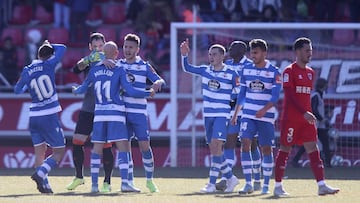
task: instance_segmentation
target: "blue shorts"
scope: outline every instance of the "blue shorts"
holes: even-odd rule
[[[65,147],[65,139],[63,131],[61,127],[59,119],[58,114],[50,114],[52,115],[38,116],[34,116],[30,117],[30,130],[32,141],[34,146],[37,146],[42,144],[45,143],[51,147],[54,148],[58,148]]]
[[[93,131],[93,133],[91,137],[91,142],[96,143],[110,143],[118,141],[127,140],[128,140],[128,136],[126,127],[124,123],[123,122],[115,121],[103,121],[99,122],[94,122]]]
[[[240,142],[242,138],[247,138],[251,140],[258,134],[257,139],[258,137],[258,142],[260,146],[274,146],[275,144],[275,131],[274,124],[268,122],[262,121],[246,118],[242,118],[241,121],[241,125],[240,129],[241,131]]]
[[[128,134],[129,141],[130,140],[133,138],[137,139],[139,141],[149,141],[150,139],[149,131],[148,126],[148,119],[146,115],[138,113],[127,113],[126,118]]]
[[[229,121],[228,126],[228,128],[227,133],[230,134],[239,134],[240,130],[240,126],[241,116],[238,116],[237,123],[234,125],[232,125]]]
[[[216,139],[226,141],[227,135],[227,125],[229,120],[227,118],[223,117],[205,117],[205,125],[206,137],[206,141],[208,144],[210,143],[212,139]]]

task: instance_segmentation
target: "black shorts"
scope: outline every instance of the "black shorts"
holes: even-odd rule
[[[79,115],[75,130],[75,134],[90,135],[93,129],[93,125],[94,113],[82,111],[81,112],[80,110]]]

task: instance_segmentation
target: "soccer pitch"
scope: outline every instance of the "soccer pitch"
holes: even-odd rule
[[[135,168],[135,185],[141,189],[141,193],[123,193],[119,192],[120,186],[120,179],[118,170],[114,169],[112,181],[112,192],[104,194],[105,193],[90,194],[91,182],[88,169],[85,172],[85,185],[81,185],[75,191],[68,191],[64,188],[73,178],[74,169],[56,169],[51,172],[49,179],[53,189],[54,195],[47,195],[41,194],[37,191],[35,183],[29,178],[34,170],[26,169],[5,169],[0,170],[0,174],[2,182],[0,186],[0,203],[11,202],[75,202],[79,203],[84,202],[104,202],[108,203],[113,202],[154,202],[158,203],[165,202],[194,202],[198,203],[223,202],[308,202],[359,202],[360,198],[358,194],[360,190],[360,176],[357,168],[336,168],[326,169],[326,182],[333,187],[338,187],[342,190],[336,195],[320,196],[317,195],[317,186],[309,168],[294,168],[288,167],[283,184],[290,196],[285,198],[276,198],[271,194],[261,196],[259,191],[249,195],[241,196],[237,192],[244,184],[242,173],[240,168],[235,168],[235,173],[240,179],[240,184],[235,189],[234,193],[201,194],[199,191],[208,181],[207,176],[208,172],[208,168],[155,168],[155,182],[160,189],[160,193],[149,193],[145,185],[145,180],[142,168]],[[273,189],[274,180],[272,180],[270,186],[271,193]],[[99,186],[102,183],[103,175],[99,179]]]

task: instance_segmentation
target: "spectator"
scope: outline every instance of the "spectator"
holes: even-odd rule
[[[35,29],[28,31],[26,38],[27,41],[25,47],[26,53],[25,64],[30,64],[33,60],[37,58],[37,52],[40,44],[39,44],[42,39],[42,35],[40,31],[36,29]]]
[[[93,0],[68,0],[68,2],[70,9],[71,13],[70,24],[70,41],[73,42],[85,42],[88,37],[88,28],[86,25],[86,19],[88,14],[91,10],[93,5]]]
[[[4,59],[3,61],[4,69],[4,73],[3,71],[5,77],[11,85],[14,85],[16,82],[18,78],[18,74],[17,59],[17,51],[16,47],[13,43],[13,41],[11,37],[7,37],[4,39],[3,54]]]
[[[200,16],[204,22],[224,22],[225,19],[224,14],[225,9],[224,11],[223,5],[220,0],[201,0],[203,1],[198,1],[198,3],[200,10]]]
[[[54,10],[54,27],[57,28],[61,27],[61,24],[63,24],[63,28],[64,27],[68,30],[70,30],[70,8],[68,3],[68,0],[54,0],[53,8]]]

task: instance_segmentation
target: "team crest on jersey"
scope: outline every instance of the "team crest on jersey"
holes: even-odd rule
[[[212,80],[214,79],[210,80],[209,79],[208,85],[209,89],[213,91],[218,91],[220,88],[220,82],[216,80]]]
[[[302,75],[298,75],[298,77],[300,80],[303,79]]]
[[[283,82],[286,83],[284,82],[289,82],[289,74],[287,73],[285,73],[283,77]]]
[[[135,81],[135,76],[133,74],[129,73],[127,73],[127,81],[130,83],[134,83]]]
[[[262,81],[258,80],[255,80],[249,83],[251,84],[249,86],[252,92],[261,92],[265,89],[265,85]]]
[[[308,76],[309,80],[312,80],[312,74],[310,73],[308,73]]]

